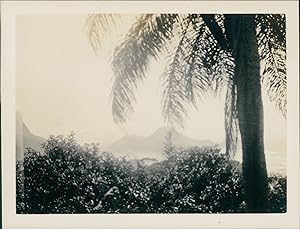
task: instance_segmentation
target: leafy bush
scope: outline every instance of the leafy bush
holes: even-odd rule
[[[244,198],[241,183],[241,178],[239,173],[233,173],[234,169],[229,161],[224,155],[220,154],[217,148],[192,148],[184,150],[176,149],[176,154],[169,158],[165,163],[166,165],[162,182],[154,182],[154,187],[151,192],[156,193],[157,198],[156,202],[160,205],[162,212],[178,212],[182,213],[195,212],[212,213],[237,211]]]
[[[112,154],[104,152],[100,153],[97,145],[86,145],[82,146],[77,143],[73,135],[66,137],[50,137],[44,146],[44,152],[37,152],[31,149],[26,150],[23,163],[17,162],[17,213],[37,214],[42,213],[221,213],[240,212],[243,207],[244,193],[240,173],[235,171],[234,163],[220,153],[217,148],[201,148],[179,149],[175,147],[169,147],[169,151],[165,160],[149,165],[144,164],[142,160],[128,160],[124,158],[116,158]],[[270,179],[270,212],[284,212],[286,208],[286,178],[273,175]]]
[[[127,202],[131,200],[140,184],[143,180],[135,176],[139,169],[134,169],[133,165],[128,161],[124,159],[118,159],[107,153],[100,154],[96,145],[90,145],[80,146],[75,140],[74,135],[65,138],[61,136],[55,137],[51,137],[44,146],[45,153],[37,152],[31,149],[27,149],[25,153],[23,166],[17,161],[17,213],[89,213],[93,212],[106,213],[123,211],[127,213],[129,209]],[[117,193],[108,193],[112,190]],[[101,205],[98,204],[101,200]]]
[[[81,147],[75,140],[73,135],[65,139],[61,136],[55,138],[51,137],[44,147],[45,152],[43,154],[30,149],[26,151],[24,159],[24,193],[23,202],[25,203],[23,211],[33,213],[58,213],[62,212],[66,213],[83,212],[88,211],[90,207],[90,202],[94,197],[94,190],[97,185],[96,176],[96,172],[99,168],[97,163],[100,159],[96,154],[97,150],[96,146],[89,146]]]
[[[269,201],[269,206],[270,212],[279,213],[285,213],[287,208],[287,197],[286,199],[287,191],[287,179],[281,175],[279,174],[274,174],[269,177],[269,188],[270,190],[268,199]]]

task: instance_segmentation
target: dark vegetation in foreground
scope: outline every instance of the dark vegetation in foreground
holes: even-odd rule
[[[31,149],[26,149],[23,166],[17,161],[17,213],[32,214],[61,213],[221,213],[248,212],[244,200],[243,182],[237,164],[220,154],[218,148],[199,148],[179,149],[169,145],[165,147],[166,160],[148,165],[142,160],[128,160],[124,158],[117,158],[108,153],[100,153],[97,145],[88,145],[82,146],[77,143],[73,136],[65,137],[50,137],[45,144],[43,153],[37,152]],[[279,175],[272,175],[269,179],[269,212],[286,212],[286,178]]]

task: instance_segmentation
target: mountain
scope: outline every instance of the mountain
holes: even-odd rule
[[[152,135],[146,137],[133,135],[127,135],[118,140],[109,146],[104,150],[114,153],[118,155],[126,155],[130,157],[134,157],[140,158],[149,157],[161,159],[163,156],[164,143],[166,142],[166,137],[171,135],[171,142],[175,145],[181,147],[199,146],[199,147],[203,146],[207,146],[216,145],[212,141],[208,140],[197,140],[189,138],[178,132],[167,127],[161,127],[155,131]]]
[[[32,133],[23,121],[21,116],[18,112],[17,114],[16,125],[16,159],[19,160],[23,160],[24,156],[24,151],[25,153],[26,148],[31,148],[39,151],[43,151],[41,144],[45,142],[47,140],[43,138]]]

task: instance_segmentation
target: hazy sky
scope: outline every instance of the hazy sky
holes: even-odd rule
[[[46,138],[51,134],[68,134],[73,130],[80,142],[99,142],[104,145],[109,144],[128,133],[139,135],[149,135],[158,128],[164,125],[161,114],[160,99],[161,88],[159,80],[162,70],[162,64],[153,62],[147,78],[137,91],[137,102],[134,115],[130,116],[130,121],[120,128],[112,121],[110,91],[113,78],[109,60],[111,59],[113,45],[111,41],[116,41],[120,38],[116,35],[107,40],[102,51],[96,56],[89,44],[84,28],[87,15],[33,15],[31,16],[17,16],[17,109],[21,114],[24,121],[33,133]],[[209,96],[199,104],[198,110],[191,109],[183,134],[196,139],[208,139],[218,142],[224,141],[224,98]],[[265,139],[266,147],[281,151],[285,148],[286,128],[286,122],[281,115],[270,103],[268,99],[264,98],[265,122]],[[125,31],[127,26],[121,27]]]

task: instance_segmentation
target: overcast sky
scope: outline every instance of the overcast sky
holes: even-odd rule
[[[162,70],[162,64],[153,62],[147,78],[137,91],[137,102],[134,115],[130,116],[130,121],[120,128],[112,121],[110,92],[113,76],[109,60],[111,59],[113,45],[112,41],[118,42],[118,36],[111,37],[106,42],[102,51],[96,56],[88,42],[84,27],[87,15],[33,15],[31,16],[17,16],[17,109],[21,114],[25,123],[33,133],[46,138],[51,134],[68,134],[73,130],[80,142],[99,142],[103,145],[108,145],[128,133],[139,135],[149,135],[158,128],[164,125],[161,114],[160,99],[161,88],[159,80]],[[224,98],[209,96],[199,104],[198,110],[191,109],[183,133],[187,136],[197,139],[208,139],[218,142],[224,141]],[[275,148],[279,151],[285,150],[286,141],[286,122],[281,115],[270,103],[268,99],[264,98],[265,124],[265,140],[266,148]],[[122,26],[123,31],[128,27]]]

